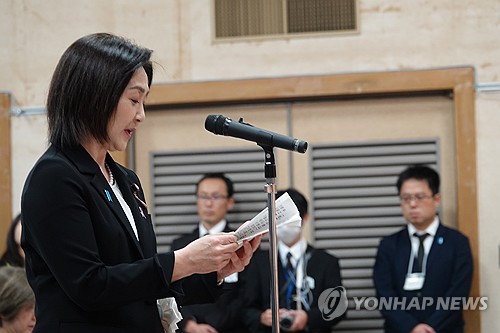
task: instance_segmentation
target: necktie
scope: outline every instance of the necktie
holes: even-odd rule
[[[293,265],[291,261],[292,256],[291,252],[288,252],[286,257],[287,259],[286,267],[285,268],[287,272],[289,278],[293,276],[294,276],[294,269]]]
[[[430,235],[427,233],[419,235],[416,233],[413,235],[419,239],[419,244],[416,261],[416,265],[414,265],[415,269],[414,271],[417,272],[422,272],[423,265],[423,261],[425,252],[423,243],[426,238],[426,237]]]
[[[285,267],[286,273],[287,287],[286,300],[287,304],[287,308],[291,309],[295,309],[296,307],[295,302],[293,301],[295,297],[295,272],[294,267],[291,261],[292,256],[291,252],[288,252],[286,258],[287,258],[287,262]]]

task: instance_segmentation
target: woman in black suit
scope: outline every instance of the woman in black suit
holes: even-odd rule
[[[162,324],[159,313],[158,299],[173,297],[181,304],[212,301],[220,294],[219,280],[246,267],[261,238],[246,242],[239,250],[234,234],[225,234],[203,237],[174,252],[156,254],[156,240],[141,184],[135,173],[114,161],[107,151],[123,151],[139,125],[145,118],[144,105],[153,77],[151,50],[138,46],[123,38],[109,34],[99,33],[83,37],[73,43],[62,56],[53,75],[47,102],[50,146],[32,169],[25,183],[22,199],[23,247],[26,254],[26,269],[28,278],[36,297],[36,326],[33,332],[94,332],[117,332],[158,333],[168,329],[169,322]]]

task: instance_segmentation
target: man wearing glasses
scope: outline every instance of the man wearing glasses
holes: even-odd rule
[[[379,245],[373,273],[373,278],[379,301],[392,302],[389,306],[382,307],[381,312],[385,319],[385,333],[434,333],[439,332],[462,333],[464,324],[461,304],[457,304],[456,300],[468,297],[471,285],[473,268],[471,251],[467,237],[457,231],[441,224],[437,211],[441,201],[439,190],[440,181],[438,173],[428,166],[416,165],[408,168],[400,174],[396,185],[400,199],[403,216],[407,222],[407,226],[398,232],[383,238]]]
[[[193,231],[174,240],[172,244],[172,250],[182,248],[194,240],[207,234],[216,234],[222,232],[230,232],[235,230],[230,228],[226,219],[226,213],[234,207],[234,188],[232,180],[222,173],[210,173],[202,176],[196,185],[197,210],[200,221],[197,227]],[[215,303],[184,306],[181,310],[183,319],[179,326],[181,332],[191,333],[198,332],[216,333],[245,332],[241,325],[240,314],[240,302],[237,296],[237,288],[238,274],[236,273],[225,279],[224,287],[225,292]]]

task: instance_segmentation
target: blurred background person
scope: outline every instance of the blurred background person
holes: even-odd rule
[[[35,321],[34,308],[35,300],[33,292],[27,281],[25,270],[21,267],[9,266],[0,267],[0,333],[31,333],[35,325]]]
[[[7,235],[6,249],[0,259],[0,266],[15,266],[24,267],[24,252],[21,246],[21,233],[22,229],[21,218],[21,214],[18,214],[13,220]]]
[[[307,199],[298,191],[291,188],[284,191],[277,191],[277,198],[287,192],[297,207],[302,221],[301,227],[284,225],[277,229],[279,312],[281,332],[331,332],[333,326],[343,319],[345,315],[327,321],[323,319],[318,303],[319,295],[328,288],[334,288],[342,285],[339,263],[338,259],[321,249],[317,249],[308,244],[301,231],[309,219]],[[252,333],[272,331],[272,315],[270,293],[270,286],[271,280],[269,256],[268,251],[257,251],[245,271],[241,273],[241,289],[244,296],[243,318],[248,328]]]
[[[229,225],[225,215],[234,207],[234,185],[231,179],[222,173],[208,173],[203,175],[196,185],[197,211],[200,220],[198,226],[191,233],[183,235],[172,242],[172,250],[176,250],[207,234],[214,234],[234,231]],[[224,292],[215,303],[189,305],[181,308],[183,319],[179,326],[181,332],[191,333],[200,332],[220,333],[239,332],[245,332],[245,327],[242,323],[240,316],[241,304],[237,289],[238,273],[235,273],[225,278],[223,286]]]
[[[459,333],[464,332],[463,303],[446,308],[437,305],[439,299],[449,300],[453,297],[464,300],[469,295],[473,276],[473,260],[468,238],[460,232],[442,224],[438,212],[441,201],[439,174],[433,169],[425,165],[412,165],[400,173],[396,185],[403,216],[408,224],[400,230],[383,238],[379,244],[373,272],[373,278],[378,298],[391,298],[405,299],[409,304],[413,304],[410,300],[431,300],[428,306],[401,306],[388,309],[383,308],[381,312],[385,320],[384,327],[386,333],[408,332],[413,333],[434,333],[438,332]]]

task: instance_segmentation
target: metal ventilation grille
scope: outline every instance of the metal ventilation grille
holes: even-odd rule
[[[244,37],[259,37],[319,33],[355,32],[358,28],[357,21],[357,0],[214,0],[215,30],[215,38],[220,39]]]
[[[288,33],[320,32],[343,31],[356,30],[356,3],[352,0],[288,0]]]
[[[267,196],[264,189],[265,182],[264,169],[264,152],[259,148],[250,149],[232,149],[212,151],[186,151],[152,152],[150,160],[151,166],[152,199],[154,216],[155,230],[157,237],[158,251],[169,251],[172,240],[182,234],[190,232],[196,227],[199,221],[196,208],[195,185],[204,173],[215,172],[223,172],[234,181],[235,193],[235,206],[227,217],[233,228],[238,227],[240,223],[250,219],[267,205]]]
[[[398,174],[410,164],[426,164],[438,170],[439,153],[437,139],[423,140],[367,143],[344,145],[320,145],[311,147],[312,187],[313,234],[316,247],[328,250],[339,258],[343,283],[349,299],[349,308],[346,319],[335,326],[335,332],[383,333],[383,319],[378,311],[369,311],[365,309],[354,311],[355,304],[352,297],[370,297],[376,295],[373,287],[372,274],[377,247],[381,238],[400,229],[405,223],[400,207],[395,186]]]
[[[284,34],[283,0],[215,0],[215,22],[216,38],[251,36],[269,35]]]

